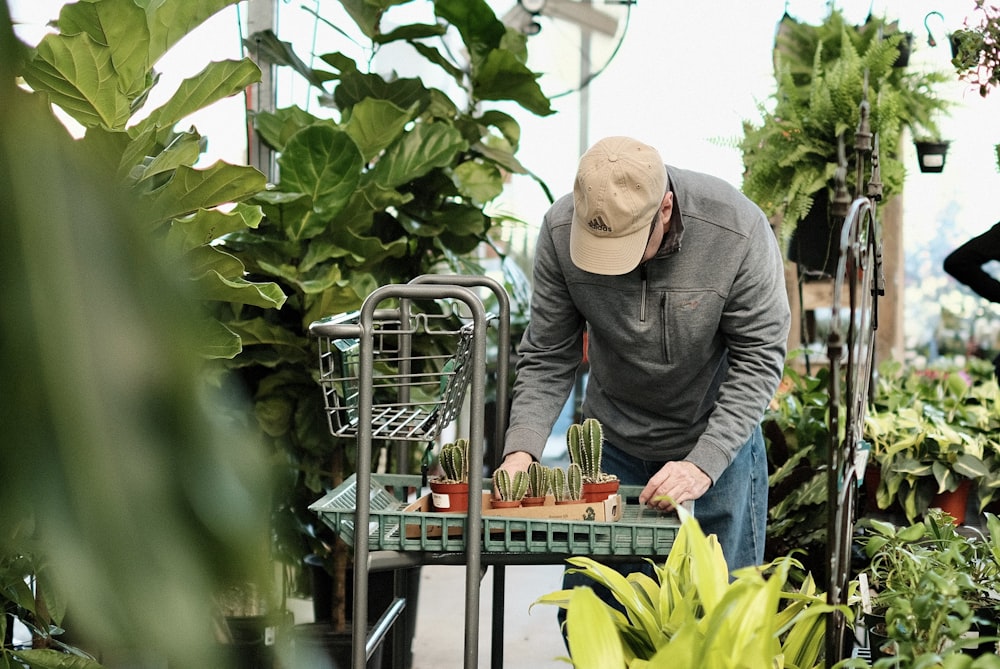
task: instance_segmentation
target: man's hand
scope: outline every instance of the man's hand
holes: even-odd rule
[[[515,451],[508,454],[504,459],[499,468],[505,470],[510,474],[512,478],[517,471],[526,471],[531,463],[534,459],[529,453],[522,451]]]
[[[678,504],[697,499],[705,493],[711,485],[711,478],[695,465],[686,461],[673,461],[665,464],[649,481],[640,494],[639,499],[640,503],[650,507],[666,511],[673,509],[674,504],[665,499],[657,498],[668,497]]]
[[[531,463],[534,459],[529,453],[521,451],[515,451],[510,453],[506,456],[498,469],[506,470],[510,475],[512,479],[517,471],[526,471]],[[494,485],[493,496],[498,498],[499,494]]]

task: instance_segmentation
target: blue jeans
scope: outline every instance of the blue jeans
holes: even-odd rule
[[[694,515],[706,535],[715,533],[724,552],[730,570],[763,563],[767,514],[768,482],[766,450],[761,430],[758,426],[714,485],[694,503]],[[604,441],[602,470],[617,475],[623,484],[644,485],[665,463],[639,460]],[[617,604],[606,590],[582,574],[564,574],[563,589],[570,589],[576,586],[592,586],[597,594],[610,603]],[[652,576],[652,570],[647,562],[617,564],[616,569],[624,574],[642,571]],[[565,612],[560,608],[558,620],[563,621]],[[665,561],[666,556],[662,556],[657,562]]]

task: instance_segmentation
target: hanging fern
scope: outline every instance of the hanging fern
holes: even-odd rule
[[[742,147],[744,165],[743,192],[757,203],[770,218],[780,220],[779,235],[784,246],[798,223],[811,212],[818,192],[825,188],[832,195],[838,160],[838,138],[843,136],[849,162],[853,159],[854,134],[859,124],[862,99],[869,103],[871,131],[879,136],[881,178],[884,185],[884,199],[900,192],[905,175],[899,147],[902,130],[908,128],[913,135],[937,134],[935,116],[946,111],[948,103],[936,96],[935,89],[949,78],[941,72],[917,72],[895,67],[902,35],[893,31],[893,25],[872,17],[862,26],[850,26],[836,9],[818,26],[800,23],[786,16],[779,25],[774,52],[776,92],[759,107],[761,123],[745,123]],[[856,194],[854,165],[848,168],[848,191]]]

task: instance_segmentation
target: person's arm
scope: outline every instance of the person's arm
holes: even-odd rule
[[[768,404],[777,388],[784,370],[788,334],[791,318],[784,278],[784,269],[780,249],[762,213],[748,243],[748,248],[727,300],[719,327],[720,333],[728,350],[728,373],[720,388],[716,404],[706,428],[686,460],[696,465],[715,481],[734,458],[736,453],[759,423]]]
[[[582,337],[584,321],[570,297],[549,228],[546,223],[540,232],[534,260],[531,314],[528,326],[518,348],[518,358],[509,427],[506,434],[504,452],[506,469],[526,469],[531,460],[540,460],[547,439],[574,385],[577,370],[582,358]],[[558,216],[557,212],[551,211],[547,216]]]
[[[956,249],[946,257],[943,267],[948,274],[974,291],[987,300],[1000,303],[1000,282],[982,269],[990,260],[1000,260],[1000,223],[997,223],[988,231],[971,239]]]

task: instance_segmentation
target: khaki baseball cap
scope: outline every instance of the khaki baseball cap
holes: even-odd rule
[[[638,266],[648,242],[652,222],[666,192],[667,176],[664,164],[657,150],[632,138],[616,136],[602,139],[589,149],[580,160],[574,186],[574,212],[570,238],[571,259],[581,270],[602,275],[619,275],[628,273]]]

